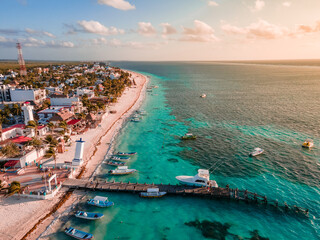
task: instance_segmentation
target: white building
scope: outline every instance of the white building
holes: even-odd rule
[[[41,124],[47,124],[52,117],[63,110],[65,108],[61,106],[57,106],[59,107],[52,107],[42,110],[37,113],[39,117],[39,121],[37,121]]]
[[[29,121],[34,121],[33,112],[33,106],[32,106],[28,103],[24,104],[23,105],[21,108],[23,111],[24,119],[24,123],[27,125]]]
[[[79,98],[77,97],[67,98],[69,97],[60,97],[56,96],[54,97],[50,97],[51,106],[57,106],[66,107],[70,108],[73,107],[73,111],[77,113],[82,111],[83,109],[83,105]]]
[[[36,103],[39,103],[45,100],[46,98],[46,91],[43,89],[34,89],[26,87],[24,88],[12,88],[10,89],[10,93],[11,101],[14,102],[19,102],[32,101]]]
[[[78,87],[76,90],[76,96],[80,96],[87,95],[89,99],[90,98],[91,98],[95,96],[94,91],[94,90],[86,88],[82,88]]]

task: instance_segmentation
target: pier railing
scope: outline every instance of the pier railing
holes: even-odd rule
[[[266,206],[270,206],[288,213],[294,213],[299,215],[308,216],[309,214],[309,210],[301,207],[288,205],[286,202],[279,202],[276,200],[272,200],[264,196],[246,190],[232,189],[228,185],[224,188],[217,188],[197,187],[180,185],[162,184],[155,184],[124,182],[114,182],[98,181],[75,179],[68,179],[63,184],[64,187],[68,187],[70,189],[89,190],[94,191],[117,192],[137,193],[146,192],[148,188],[158,187],[160,191],[165,192],[169,195],[174,195],[206,197],[214,199],[227,199],[245,202],[248,203],[263,204]]]

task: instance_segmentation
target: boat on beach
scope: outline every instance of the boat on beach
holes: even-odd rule
[[[168,193],[164,192],[160,192],[159,189],[160,188],[149,188],[148,187],[147,192],[142,192],[140,193],[140,197],[147,198],[158,198],[162,197]]]
[[[128,156],[121,156],[113,155],[113,157],[112,155],[110,159],[113,160],[121,161],[122,160],[128,160],[131,158]]]
[[[204,187],[211,187],[218,188],[218,184],[214,180],[210,180],[210,177],[209,170],[203,169],[199,169],[198,172],[198,174],[194,176],[187,176],[181,175],[183,176],[177,176],[176,178],[180,183],[180,184],[193,186]]]
[[[86,202],[90,205],[100,207],[109,207],[114,205],[114,203],[109,201],[107,197],[98,196],[94,197],[96,198],[90,199]]]
[[[191,133],[186,133],[185,135],[181,136],[181,139],[184,140],[194,140],[198,137],[196,136]]]
[[[79,239],[93,239],[93,235],[89,233],[76,229],[72,227],[68,227],[70,228],[65,228],[65,234],[66,234],[74,238]]]
[[[307,148],[311,148],[315,145],[314,144],[312,139],[306,139],[304,143],[303,142],[302,147]]]
[[[88,212],[80,211],[76,211],[78,212],[74,215],[78,218],[80,218],[90,220],[97,220],[102,218],[103,216],[104,218],[104,214],[100,213]]]
[[[108,164],[106,165],[115,166],[123,166],[127,163],[124,162],[112,160],[105,162]]]
[[[265,151],[263,149],[259,148],[255,148],[253,152],[249,153],[249,157],[250,156],[252,157],[257,156],[263,153]]]
[[[109,174],[112,175],[124,175],[131,174],[137,171],[136,169],[128,169],[128,166],[120,166],[116,168],[117,169],[111,170],[109,172]]]
[[[136,152],[118,152],[114,155],[121,156],[130,156],[135,155],[138,153]]]

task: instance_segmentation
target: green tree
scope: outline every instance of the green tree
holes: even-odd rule
[[[45,143],[49,144],[50,147],[55,147],[59,144],[58,143],[57,139],[52,136],[53,135],[48,135],[47,137],[46,135],[45,141],[44,139]]]
[[[29,121],[27,126],[26,127],[26,128],[30,128],[34,130],[35,134],[36,137],[38,133],[37,134],[38,123],[36,121],[32,120],[33,121]]]
[[[38,150],[42,148],[43,144],[42,140],[39,138],[33,137],[31,141],[30,140],[29,145],[33,146],[36,150]]]
[[[11,109],[11,113],[16,116],[21,115],[22,109],[21,111],[21,107],[17,104],[13,104],[12,108]]]
[[[17,156],[20,155],[20,150],[17,144],[10,142],[6,145],[0,150],[3,155],[9,158],[12,158]]]
[[[47,125],[47,126],[50,130],[52,135],[52,133],[54,128],[54,124],[51,122],[50,121]]]
[[[46,157],[53,157],[55,164],[55,170],[56,168],[56,151],[54,147],[50,147],[47,151],[46,153]]]
[[[13,181],[10,185],[8,189],[9,190],[8,195],[10,196],[16,193],[19,193],[21,189],[21,187],[20,182],[16,181]]]

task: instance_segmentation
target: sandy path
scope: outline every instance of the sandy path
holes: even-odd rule
[[[86,169],[82,178],[90,177],[94,171],[104,158],[110,142],[121,127],[125,119],[138,109],[144,98],[147,79],[145,76],[134,72],[130,72],[135,80],[137,86],[133,88],[126,89],[115,105],[108,108],[108,110],[117,110],[117,114],[105,114],[100,126],[95,129],[91,129],[85,133],[77,136],[72,136],[73,141],[81,138],[85,141],[84,158]],[[63,194],[59,193],[60,196],[50,200],[32,200],[16,197],[4,198],[0,199],[0,219],[6,219],[6,221],[0,221],[0,239],[4,240],[11,239],[21,239],[35,224],[39,219],[47,214],[58,201]],[[77,193],[72,195],[62,207],[55,213],[43,221],[37,228],[27,239],[36,239],[41,233],[45,231],[47,227],[53,220],[57,219],[65,211],[70,208],[75,201],[82,196]],[[70,161],[74,158],[75,146],[77,144],[72,144],[64,154],[59,154],[57,158],[57,163],[62,163],[65,161]],[[57,224],[51,224],[50,229],[43,234],[45,239],[55,228]]]

